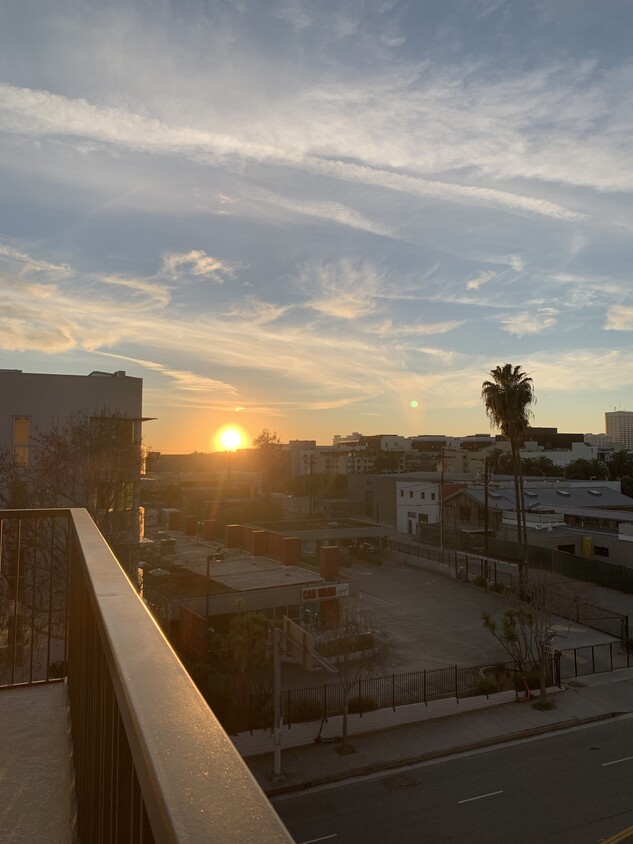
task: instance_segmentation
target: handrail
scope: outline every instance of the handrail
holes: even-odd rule
[[[292,843],[291,837],[129,581],[87,511],[78,509],[0,511],[0,520],[70,517],[71,564],[68,657],[68,681],[77,788],[78,833],[82,841],[122,840],[152,841],[169,843],[205,841],[211,844]],[[122,822],[129,824],[123,836],[118,831]]]

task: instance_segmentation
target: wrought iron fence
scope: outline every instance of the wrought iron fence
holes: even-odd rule
[[[631,667],[633,663],[630,650],[626,642],[613,642],[561,650],[557,657],[560,666],[559,671],[559,681],[599,673],[609,672],[614,670]]]
[[[425,704],[435,701],[449,699],[459,700],[477,695],[489,695],[497,692],[523,688],[524,672],[518,670],[514,662],[465,667],[458,666],[382,676],[361,678],[354,685],[349,693],[348,712],[362,715],[370,711],[420,703]],[[345,693],[341,683],[327,683],[311,687],[284,690],[282,703],[283,719],[285,725],[324,719],[343,714],[345,703]],[[246,696],[240,699],[230,698],[214,701],[214,709],[228,730],[234,733],[272,727],[273,721],[272,694],[265,699]],[[553,682],[552,667],[549,668],[548,681]]]

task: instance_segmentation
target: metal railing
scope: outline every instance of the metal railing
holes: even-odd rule
[[[608,672],[633,666],[633,659],[627,643],[612,642],[597,645],[593,645],[561,650],[557,657],[560,666],[559,677],[560,682],[567,679],[599,673]]]
[[[513,662],[475,666],[457,666],[381,676],[363,677],[355,683],[349,696],[348,711],[362,715],[370,711],[420,703],[427,705],[433,701],[453,699],[457,701],[477,695],[489,695],[501,691],[522,689],[524,672],[518,670]],[[344,690],[340,683],[327,683],[313,687],[284,690],[282,700],[283,722],[287,727],[297,723],[330,718],[344,713]],[[233,733],[271,728],[273,721],[273,705],[272,692],[267,695],[246,695],[240,699],[234,698],[218,699],[218,711],[227,727]]]
[[[287,842],[292,840],[135,591],[85,509],[51,511],[0,511],[0,642],[4,642],[1,683],[6,687],[52,681],[51,673],[67,674],[77,806],[77,835],[81,842],[187,842]]]
[[[505,589],[512,590],[518,579],[512,572],[505,570],[510,566],[516,568],[514,564],[453,549],[427,546],[416,543],[408,543],[395,540],[388,540],[387,548],[392,551],[444,565],[451,570],[456,579],[474,583],[498,591]]]

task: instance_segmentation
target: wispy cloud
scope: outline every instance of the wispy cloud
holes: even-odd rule
[[[163,256],[163,266],[166,272],[173,277],[184,271],[188,274],[197,277],[206,277],[220,284],[224,281],[225,277],[234,278],[237,265],[208,255],[202,250],[192,250],[186,253],[168,253]]]
[[[633,306],[615,305],[608,310],[605,328],[608,330],[621,331],[629,331],[633,330]]]
[[[550,308],[543,308],[533,312],[522,312],[505,316],[500,321],[505,331],[519,337],[541,333],[553,327],[557,322],[557,312]]]
[[[483,285],[489,282],[495,277],[496,273],[493,271],[485,271],[480,273],[477,277],[472,279],[468,281],[466,285],[467,289],[472,290],[477,290]]]

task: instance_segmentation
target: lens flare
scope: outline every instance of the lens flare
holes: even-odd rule
[[[409,405],[413,408],[417,408],[418,407],[418,403],[416,400],[412,400]]]

